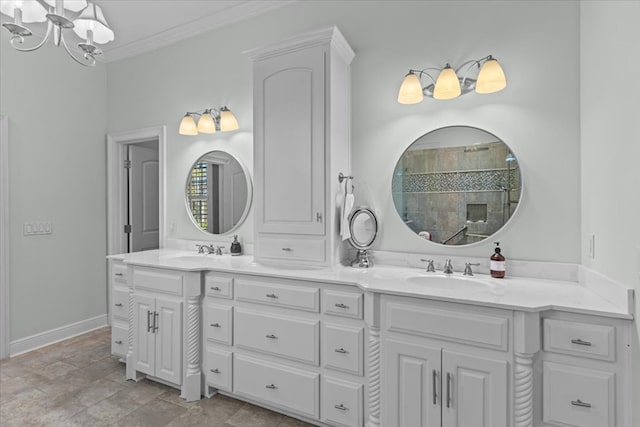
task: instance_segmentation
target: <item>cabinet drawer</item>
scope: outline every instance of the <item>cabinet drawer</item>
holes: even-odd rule
[[[206,295],[210,297],[216,297],[220,298],[233,299],[233,278],[222,277],[208,274],[205,277],[205,287]]]
[[[328,314],[355,318],[362,319],[363,317],[363,294],[361,293],[336,291],[332,290],[323,290],[323,311]]]
[[[590,324],[576,322],[551,319],[544,319],[543,324],[543,335],[544,333],[543,345],[545,351],[561,353],[610,361],[615,361],[615,327],[611,326]]]
[[[319,289],[311,287],[298,287],[275,284],[269,284],[261,282],[241,279],[236,279],[235,294],[237,300],[262,303],[266,304],[315,312],[319,312]]]
[[[582,427],[592,427],[615,426],[615,405],[614,401],[615,379],[615,373],[594,370],[549,362],[543,362],[543,422],[556,425]]]
[[[229,306],[219,306],[206,304],[204,307],[205,313],[205,323],[204,325],[205,335],[208,340],[217,342],[228,345],[232,344],[233,307]]]
[[[306,261],[317,263],[325,263],[325,239],[303,238],[276,237],[260,235],[257,243],[259,248],[259,252],[260,258],[268,258],[281,260]]]
[[[127,355],[128,339],[128,329],[126,324],[118,325],[113,324],[111,331],[111,354],[123,357]]]
[[[278,364],[263,361],[246,356],[234,354],[233,384],[235,393],[285,408],[291,411],[302,414],[315,419],[319,419],[319,374],[305,371]]]
[[[160,292],[168,294],[182,296],[183,280],[182,274],[166,270],[160,270],[136,268],[133,273],[133,283],[136,289],[142,289],[154,292]]]
[[[111,277],[112,283],[120,283],[126,285],[127,283],[127,269],[126,265],[120,262],[112,261],[111,272]]]
[[[324,323],[323,328],[323,363],[325,367],[343,371],[358,375],[363,375],[363,360],[364,332],[363,328]]]
[[[207,349],[205,359],[205,377],[207,385],[223,390],[232,391],[232,353],[226,351],[214,349]]]
[[[324,375],[322,387],[322,420],[332,425],[348,427],[359,427],[363,426],[363,384],[348,382]]]
[[[235,346],[277,355],[282,357],[315,365],[319,365],[319,321],[302,319],[259,313],[237,308],[235,314],[234,336]]]
[[[415,304],[387,302],[384,320],[385,328],[390,331],[426,336],[431,336],[436,338],[505,351],[508,350],[509,319],[508,315],[489,314],[486,310],[475,309],[459,310],[441,306],[433,306],[426,304]]]
[[[124,320],[128,320],[129,298],[129,293],[127,288],[113,287],[112,290],[112,316]]]

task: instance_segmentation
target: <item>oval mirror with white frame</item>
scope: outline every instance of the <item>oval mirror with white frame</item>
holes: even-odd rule
[[[510,147],[499,138],[483,129],[467,126],[451,126],[434,130],[420,137],[410,145],[398,160],[392,180],[392,195],[396,210],[407,227],[425,240],[444,245],[468,245],[488,239],[504,226],[515,213],[522,194],[522,179],[518,162]]]
[[[358,207],[349,214],[348,221],[349,230],[350,234],[349,241],[352,246],[358,250],[357,258],[351,263],[351,267],[366,268],[373,266],[372,262],[367,251],[372,245],[377,235],[378,229],[378,224],[376,216],[370,208],[364,207]]]
[[[224,151],[216,150],[207,153],[200,157],[193,165],[187,177],[185,197],[187,210],[192,221],[202,231],[217,235],[229,233],[235,230],[245,219],[249,211],[252,198],[252,187],[250,175],[244,165],[232,155]]]

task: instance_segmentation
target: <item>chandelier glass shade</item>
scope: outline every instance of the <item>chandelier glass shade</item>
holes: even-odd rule
[[[183,117],[180,123],[179,130],[180,135],[194,136],[200,133],[213,134],[219,131],[231,131],[239,129],[238,121],[230,110],[225,106],[218,109],[210,108],[197,112],[187,112]],[[198,119],[196,123],[196,116]]]
[[[15,49],[22,52],[30,52],[38,49],[51,39],[55,46],[62,46],[67,53],[77,62],[85,66],[94,66],[96,62],[95,57],[103,53],[96,44],[104,44],[114,40],[114,32],[109,26],[100,6],[85,0],[0,0],[0,12],[14,21],[1,24],[12,34],[10,42]],[[24,23],[47,22],[46,33],[41,41],[30,47],[24,47],[25,38],[30,38],[34,33]],[[76,56],[69,46],[65,37],[70,29],[83,41],[76,45],[82,56]]]
[[[415,104],[421,102],[425,96],[441,100],[452,99],[473,91],[480,94],[496,93],[506,87],[506,78],[501,66],[496,59],[490,55],[481,59],[467,61],[455,70],[448,63],[441,69],[431,67],[420,70],[409,70],[400,87],[398,94],[398,102],[402,104]],[[428,72],[432,70],[439,72],[436,79]],[[428,81],[425,87],[422,82],[422,77]],[[473,74],[477,71],[477,75]]]

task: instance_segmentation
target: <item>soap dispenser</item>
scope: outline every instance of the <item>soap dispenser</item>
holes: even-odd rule
[[[230,253],[232,256],[236,256],[241,255],[242,251],[241,245],[238,240],[238,236],[234,234],[234,239],[231,245],[230,249]]]
[[[496,278],[505,278],[506,264],[505,257],[501,253],[501,249],[499,246],[499,242],[494,242],[496,246],[494,254],[490,258],[490,271],[491,277]]]

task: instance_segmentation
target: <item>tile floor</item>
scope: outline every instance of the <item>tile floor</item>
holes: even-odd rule
[[[178,390],[146,380],[138,382],[124,380],[124,365],[110,354],[110,328],[103,328],[74,338],[0,362],[0,426],[62,426],[66,427],[83,426],[168,426],[175,427],[198,426],[221,427],[298,427],[311,425],[277,413],[218,394],[212,398],[189,403],[180,398]]]

